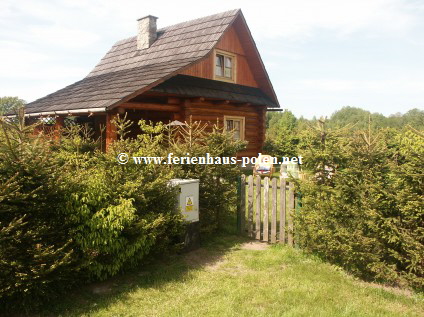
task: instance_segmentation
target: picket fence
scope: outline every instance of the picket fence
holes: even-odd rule
[[[282,243],[293,247],[294,241],[293,215],[295,211],[296,201],[293,183],[289,183],[285,178],[271,177],[251,176],[242,175],[239,187],[238,225],[240,233],[245,234],[254,239],[272,243]]]

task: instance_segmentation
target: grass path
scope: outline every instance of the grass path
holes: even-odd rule
[[[424,296],[405,291],[387,288],[359,281],[335,267],[308,255],[304,255],[301,251],[279,246],[264,247],[255,243],[249,244],[239,237],[220,237],[199,250],[158,263],[152,264],[137,271],[120,276],[106,282],[86,287],[62,299],[60,304],[50,306],[43,316],[183,316],[315,316],[424,316]]]

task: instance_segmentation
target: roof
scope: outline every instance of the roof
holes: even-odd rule
[[[137,49],[137,40],[136,36],[116,42],[113,46],[96,66],[85,78],[51,94],[37,100],[26,105],[26,114],[59,111],[66,111],[80,109],[103,109],[111,108],[121,102],[126,101],[168,79],[184,69],[208,56],[223,34],[242,12],[238,9],[205,17],[163,28],[158,30],[158,38],[149,48],[142,50]]]
[[[232,101],[244,102],[254,104],[265,104],[271,107],[277,107],[277,105],[261,90],[257,88],[219,81],[183,75],[178,75],[150,89],[153,91],[171,94],[176,94],[189,97],[194,97],[201,96],[207,98],[214,98]]]

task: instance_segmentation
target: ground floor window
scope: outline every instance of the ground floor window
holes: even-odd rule
[[[225,128],[226,131],[233,131],[234,135],[234,139],[240,140],[244,140],[245,128],[245,118],[243,117],[224,116],[224,120]]]

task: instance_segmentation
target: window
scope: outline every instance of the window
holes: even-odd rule
[[[231,81],[235,81],[234,74],[235,74],[234,70],[235,66],[235,56],[230,54],[224,53],[220,51],[218,51],[215,56],[215,78],[221,80]]]
[[[244,140],[245,124],[245,118],[243,117],[230,117],[224,116],[225,126],[225,130],[228,131],[233,131],[234,135],[234,139],[240,140]]]

